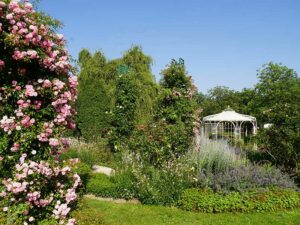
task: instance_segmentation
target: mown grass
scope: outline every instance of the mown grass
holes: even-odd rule
[[[99,201],[100,200],[85,199],[84,203],[87,207],[92,208],[94,212],[98,212],[103,216],[102,225],[300,225],[300,210],[292,211],[287,211],[267,213],[253,213],[249,214],[235,213],[209,214],[188,212],[173,208],[158,206],[152,206],[138,205],[127,203],[120,204],[120,203],[107,202]]]

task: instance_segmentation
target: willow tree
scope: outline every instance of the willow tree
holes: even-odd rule
[[[141,48],[142,47],[134,46],[125,53],[122,59],[123,64],[127,66],[129,71],[128,76],[131,76],[131,79],[138,92],[138,97],[136,101],[135,118],[136,124],[140,125],[149,123],[153,118],[154,110],[154,100],[156,99],[158,92],[158,86],[156,83],[155,78],[151,70],[151,66],[153,62],[151,57],[144,54]]]
[[[192,82],[191,78],[187,73],[184,64],[173,60],[169,66],[162,71],[162,78],[160,82],[161,86],[158,96],[155,101],[154,106],[154,112],[153,121],[145,126],[139,126],[134,132],[129,141],[128,148],[132,151],[138,153],[144,162],[154,166],[159,167],[166,162],[183,155],[194,147],[193,143],[194,137],[193,129],[195,120],[194,116],[196,111],[196,101],[194,97],[196,90]]]

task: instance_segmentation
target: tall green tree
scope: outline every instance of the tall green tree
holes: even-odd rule
[[[105,67],[107,63],[105,56],[100,52],[96,52],[93,56],[89,51],[84,49],[80,52],[79,57],[79,64],[81,68],[80,73],[79,79],[78,96],[77,106],[78,110],[78,126],[80,130],[82,136],[87,140],[93,140],[106,134],[110,128],[110,112],[112,107],[112,103],[111,99],[110,94],[111,89],[109,84],[107,75],[105,72]]]
[[[153,103],[158,91],[158,86],[151,71],[152,60],[151,57],[144,54],[141,47],[134,46],[124,53],[121,58],[108,61],[101,52],[96,52],[93,56],[88,50],[83,49],[79,56],[80,73],[79,84],[78,109],[78,122],[81,133],[85,139],[90,140],[104,133],[109,133],[108,130],[120,131],[119,135],[124,134],[122,126],[127,126],[131,127],[136,125],[149,123],[153,117]],[[131,99],[130,117],[123,116],[128,102],[123,94],[126,93]],[[120,67],[127,67],[126,74],[120,74]],[[121,111],[119,106],[125,106]],[[120,75],[124,75],[122,78]],[[137,97],[131,98],[133,96]]]
[[[112,124],[113,132],[111,136],[111,142],[116,149],[120,143],[124,143],[129,138],[136,127],[143,124],[148,124],[153,120],[154,100],[156,99],[158,86],[151,71],[151,67],[152,61],[151,57],[144,54],[141,48],[137,46],[134,46],[125,52],[122,58],[117,61],[118,65],[117,71],[119,72],[118,77],[116,80],[116,87],[114,95],[115,97],[115,106],[113,111]]]
[[[237,111],[240,111],[240,100],[239,96],[237,92],[227,87],[223,86],[216,86],[208,91],[207,95],[203,96],[200,102],[200,105],[203,110],[202,115],[203,116],[205,116],[215,114],[220,112],[227,108],[229,106],[233,109]]]
[[[158,86],[153,75],[151,70],[151,66],[153,62],[151,57],[144,54],[141,47],[137,46],[134,46],[127,51],[126,51],[122,59],[123,64],[127,66],[130,71],[131,81],[133,82],[137,89],[138,93],[138,98],[136,102],[135,119],[137,125],[147,124],[153,119],[154,109],[154,100],[156,99],[158,92]]]
[[[161,119],[162,118],[170,124],[174,124],[180,122],[184,122],[189,127],[193,120],[193,115],[195,107],[196,101],[195,102],[196,87],[193,85],[191,76],[188,75],[184,64],[182,64],[173,59],[169,66],[161,72],[162,78],[160,82],[162,89],[162,93],[159,100],[158,105],[159,110],[157,110],[156,117]]]
[[[112,132],[110,140],[111,143],[115,149],[115,150],[119,150],[119,145],[126,141],[126,139],[130,137],[135,127],[136,123],[136,114],[137,100],[139,96],[137,87],[134,83],[132,77],[121,75],[118,79],[116,84],[116,88],[115,97],[116,98],[115,105],[113,112],[112,121]]]
[[[196,99],[195,101],[196,88],[192,83],[192,79],[187,73],[184,64],[172,59],[172,62],[161,72],[162,76],[158,97],[154,103],[154,118],[149,124],[137,126],[130,137],[127,142],[127,148],[131,151],[138,153],[144,163],[159,168],[165,163],[173,159],[181,156],[193,148],[193,131],[195,119],[194,118],[196,107]]]
[[[259,81],[255,87],[256,96],[251,103],[256,106],[255,112],[256,116],[261,123],[271,123],[272,127],[268,129],[261,129],[260,136],[260,145],[261,149],[267,151],[272,157],[273,162],[278,165],[284,166],[287,171],[292,172],[300,169],[300,78],[294,70],[280,64],[268,63],[258,72]]]
[[[162,78],[160,82],[161,86],[161,93],[157,102],[157,108],[155,116],[155,122],[163,127],[165,138],[165,140],[162,146],[165,150],[162,155],[169,157],[173,155],[181,155],[193,148],[193,137],[194,139],[193,131],[195,119],[194,117],[197,107],[195,95],[197,91],[196,87],[193,85],[191,76],[187,74],[185,66],[180,61],[172,60],[169,66],[161,72]]]

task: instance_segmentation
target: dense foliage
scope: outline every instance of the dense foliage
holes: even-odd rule
[[[156,119],[160,119],[166,121],[167,124],[174,124],[182,122],[186,127],[186,129],[190,129],[190,131],[193,126],[195,109],[195,102],[193,98],[197,91],[196,87],[193,85],[191,76],[188,76],[186,70],[185,65],[175,60],[172,60],[169,66],[161,72],[162,78],[160,82],[163,89],[158,104]]]
[[[218,140],[220,141],[211,140],[206,137],[200,137],[200,145],[198,151],[194,151],[188,154],[193,162],[199,170],[203,170],[207,172],[217,173],[220,172],[228,170],[226,169],[237,167],[241,165],[245,165],[247,161],[244,154],[238,153],[235,148],[230,145],[227,140]]]
[[[250,154],[234,148],[225,141],[212,141],[201,137],[199,148],[194,148],[194,132],[197,127],[197,107],[196,100],[202,106],[206,105],[208,109],[204,113],[212,112],[228,106],[230,102],[235,102],[234,108],[246,113],[251,109],[253,100],[257,93],[253,90],[247,89],[243,90],[244,96],[239,92],[235,92],[224,87],[218,87],[211,91],[210,100],[200,94],[197,94],[193,85],[185,70],[184,64],[173,60],[169,66],[161,72],[163,76],[160,85],[159,94],[153,102],[154,109],[153,116],[145,124],[138,122],[137,112],[140,89],[134,77],[136,73],[132,72],[126,76],[122,75],[116,79],[117,87],[115,91],[115,107],[112,114],[112,135],[114,142],[114,150],[118,150],[118,155],[121,156],[120,165],[116,167],[118,171],[116,177],[107,177],[103,175],[93,175],[87,183],[87,191],[101,197],[126,198],[137,198],[144,204],[176,205],[182,192],[188,188],[192,187],[212,189],[217,196],[227,194],[228,201],[236,196],[248,196],[248,193],[255,189],[259,189],[263,193],[270,188],[295,188],[294,184],[288,175],[271,166],[252,165],[245,156]],[[88,162],[85,157],[78,155]]]
[[[258,72],[259,81],[254,88],[235,91],[225,87],[215,87],[205,95],[197,92],[182,60],[174,60],[161,72],[162,78],[157,84],[151,71],[152,58],[142,52],[141,47],[133,46],[118,59],[107,60],[104,54],[98,51],[93,54],[84,48],[79,55],[79,96],[77,100],[77,79],[67,53],[63,36],[55,33],[59,23],[39,12],[35,12],[32,5],[26,0],[0,0],[0,188],[0,223],[22,225],[33,224],[75,224],[75,219],[70,218],[69,213],[77,204],[78,191],[105,197],[132,199],[136,198],[145,204],[177,206],[187,210],[206,212],[235,212],[270,211],[300,207],[300,196],[290,176],[300,172],[300,134],[300,80],[295,71],[279,64],[269,63]],[[226,141],[212,141],[199,136],[199,117],[220,112],[229,105],[238,112],[256,115],[260,129],[256,139],[260,151],[255,152],[234,148]],[[114,167],[118,171],[110,177],[91,172],[94,164]],[[83,218],[76,210],[73,215],[79,218],[79,223],[102,224],[102,216],[90,218]],[[75,129],[75,120],[79,125],[76,132],[86,143],[63,137]],[[288,175],[273,166],[253,164],[248,161],[269,161],[283,169]],[[266,129],[262,129],[265,123],[272,124]],[[73,140],[72,146],[69,152],[69,140]]]
[[[299,171],[300,131],[299,125],[300,111],[300,78],[294,70],[280,64],[268,63],[261,68],[258,72],[258,82],[254,88],[244,89],[241,91],[233,91],[226,87],[216,87],[210,90],[207,95],[197,94],[197,102],[203,109],[202,115],[206,116],[210,114],[219,113],[229,105],[238,112],[252,115],[256,117],[259,127],[259,132],[256,138],[260,152],[260,154],[257,154],[256,160],[266,161],[267,160],[272,163],[283,168],[286,171],[293,175]],[[271,124],[271,127],[264,129],[264,124]]]
[[[111,96],[113,91],[111,85],[110,85],[112,81],[105,77],[105,72],[104,68],[106,64],[106,60],[104,55],[100,52],[96,52],[93,56],[86,50],[81,50],[79,57],[79,62],[81,69],[79,80],[77,108],[78,110],[78,126],[80,130],[82,136],[87,140],[94,140],[104,135],[110,128],[110,116],[109,112],[111,111],[113,102]]]
[[[99,165],[108,166],[114,168],[116,163],[115,155],[111,152],[109,147],[106,142],[101,142],[99,141],[90,143],[86,143],[82,141],[80,141],[76,139],[70,139],[70,147],[68,151],[64,151],[62,155],[59,157],[63,160],[68,160],[76,158],[80,159],[80,162],[87,164],[91,169],[93,165]]]
[[[155,81],[155,78],[151,71],[152,59],[150,56],[144,54],[141,47],[134,46],[127,51],[126,51],[122,59],[123,65],[127,66],[128,74],[124,75],[130,76],[134,85],[138,91],[138,97],[136,102],[135,117],[136,125],[140,125],[149,123],[149,121],[152,121],[155,108],[154,109],[155,100],[157,96],[158,90],[159,88]]]
[[[103,174],[93,174],[89,180],[87,184],[86,189],[87,193],[91,193],[97,196],[104,197],[118,198],[119,196],[117,191],[117,187],[111,180],[107,175]]]
[[[162,76],[160,92],[155,102],[155,111],[153,120],[143,125],[138,126],[133,132],[130,138],[127,142],[127,148],[131,151],[138,154],[143,159],[145,164],[153,165],[159,167],[166,162],[170,161],[186,153],[193,148],[194,131],[195,123],[196,103],[194,96],[196,90],[192,83],[191,77],[188,76],[184,65],[174,60],[165,70],[162,71],[163,78]]]
[[[217,171],[213,172],[202,169],[199,170],[197,182],[199,187],[204,188],[210,188],[215,191],[222,192],[239,191],[241,192],[257,188],[268,188],[272,187],[287,188],[296,188],[294,183],[287,174],[283,174],[280,170],[273,167],[264,167],[252,164],[245,166],[244,165],[232,167],[227,168],[221,171]]]
[[[10,1],[0,1],[0,130],[0,168],[1,174],[0,196],[2,210],[6,215],[8,224],[19,224],[36,223],[43,220],[52,218],[62,224],[75,224],[75,219],[68,219],[68,214],[77,197],[75,192],[80,183],[80,176],[72,173],[70,167],[66,165],[62,166],[58,161],[61,151],[67,147],[67,141],[61,137],[61,133],[67,128],[75,128],[74,117],[75,111],[73,107],[76,97],[77,77],[72,75],[72,70],[64,44],[63,36],[54,32],[56,22],[34,11],[32,6],[28,1],[20,2],[16,0]]]
[[[157,91],[157,85],[151,72],[151,67],[152,60],[149,56],[145,55],[140,47],[134,46],[125,52],[122,58],[112,60],[108,61],[100,51],[92,55],[88,50],[84,49],[80,52],[79,57],[80,72],[79,81],[78,108],[78,121],[80,133],[85,140],[94,141],[100,138],[109,138],[113,148],[123,142],[122,139],[129,137],[132,131],[136,125],[147,123],[152,120],[154,107],[153,106]]]
[[[86,191],[97,196],[104,197],[130,199],[136,198],[144,204],[161,205],[176,205],[181,193],[187,188],[192,187],[192,174],[189,167],[181,164],[177,165],[174,161],[171,165],[170,161],[167,165],[167,163],[160,169],[148,166],[144,166],[141,164],[135,164],[131,167],[123,168],[112,178],[102,174],[93,174],[89,180],[86,187]]]
[[[207,91],[209,92],[205,95],[204,95],[200,93],[198,94],[197,99],[198,104],[200,104],[203,109],[202,116],[206,116],[218,113],[222,111],[228,107],[229,106],[233,109],[237,111],[240,111],[240,100],[237,92],[228,88],[228,87],[221,86],[217,86]]]
[[[298,208],[300,205],[300,197],[299,193],[293,190],[286,189],[284,190],[279,189],[261,190],[258,189],[256,190],[240,193],[241,192],[231,192],[227,194],[213,192],[212,190],[208,189],[187,189],[183,193],[179,202],[180,208],[191,211],[206,212],[210,213],[233,212],[248,212],[255,211],[259,212],[270,211],[274,211],[282,209],[287,209]]]
[[[137,126],[150,123],[153,119],[153,111],[157,90],[157,85],[154,80],[154,77],[151,72],[151,67],[152,59],[142,52],[141,48],[134,46],[123,55],[121,67],[118,69],[124,69],[125,71],[119,71],[120,73],[116,83],[115,99],[116,97],[115,106],[112,115],[112,132],[110,136],[110,140],[113,145],[114,150],[121,151],[128,142],[127,139],[131,137]]]
[[[259,83],[255,86],[256,96],[255,101],[257,104],[255,112],[260,122],[273,124],[270,129],[262,130],[259,136],[261,150],[265,151],[272,156],[272,161],[277,165],[284,166],[285,170],[293,173],[300,169],[300,105],[300,79],[295,71],[287,67],[271,63],[264,66],[259,72]]]
[[[139,93],[137,88],[134,84],[133,78],[122,75],[118,80],[116,86],[116,102],[115,107],[113,112],[111,141],[115,150],[120,150],[118,145],[123,143],[126,139],[130,137],[135,127],[136,123],[136,114],[138,95]]]

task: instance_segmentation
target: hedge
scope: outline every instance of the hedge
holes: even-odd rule
[[[254,212],[273,211],[285,209],[291,209],[300,207],[300,194],[292,189],[260,189],[251,191],[241,192],[230,192],[226,194],[214,192],[210,189],[198,189],[194,188],[192,189],[188,189],[184,191],[177,205],[182,209],[190,211],[205,212],[210,213],[233,212]]]
[[[92,175],[87,183],[86,187],[86,191],[87,193],[91,193],[97,196],[104,197],[109,197],[116,198],[118,194],[117,191],[117,187],[111,180],[109,176],[102,174],[92,174]]]

